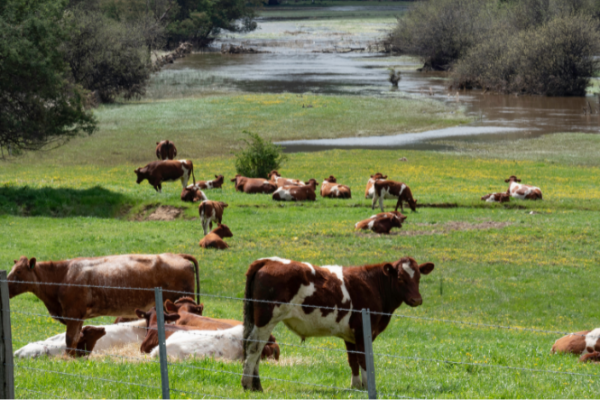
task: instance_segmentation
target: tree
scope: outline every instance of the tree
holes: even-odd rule
[[[68,34],[70,27],[64,18],[65,0],[6,0],[0,3],[0,150],[15,154],[25,150],[37,150],[50,143],[62,143],[76,135],[83,133],[91,134],[95,128],[95,120],[91,112],[84,110],[85,91],[78,85],[69,80],[68,67],[60,50]]]
[[[267,140],[262,139],[258,134],[246,131],[242,132],[250,138],[241,140],[248,146],[235,154],[235,165],[237,173],[243,176],[250,177],[254,177],[267,178],[270,171],[279,169],[283,163],[287,160],[287,156],[282,153],[282,148]]]

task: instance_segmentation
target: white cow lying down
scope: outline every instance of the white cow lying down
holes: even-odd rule
[[[145,318],[137,321],[115,324],[97,326],[105,328],[106,334],[97,341],[93,351],[102,351],[114,347],[120,347],[134,342],[141,343],[147,334]],[[65,353],[66,345],[65,333],[61,333],[45,340],[31,343],[15,351],[14,356],[21,358],[32,358],[44,355],[51,356],[58,356]]]
[[[242,360],[243,356],[243,325],[239,325],[229,329],[214,331],[197,330],[189,331],[177,331],[166,340],[167,355],[181,359],[192,357],[206,357],[221,358],[229,360]],[[151,351],[151,356],[155,357],[159,357],[159,348],[157,347]]]

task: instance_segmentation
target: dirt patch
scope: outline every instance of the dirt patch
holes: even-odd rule
[[[458,221],[451,221],[444,224],[439,224],[417,223],[416,226],[429,226],[435,228],[432,230],[396,230],[391,232],[388,236],[408,236],[431,235],[435,235],[446,234],[455,231],[482,230],[495,229],[501,229],[506,227],[512,225],[512,222],[498,222],[488,221],[480,223],[473,223]],[[386,236],[367,231],[357,232],[357,236]]]
[[[156,204],[145,205],[144,208],[133,217],[133,220],[138,221],[171,221],[182,216],[185,209],[185,207],[178,207],[162,205],[160,206]]]

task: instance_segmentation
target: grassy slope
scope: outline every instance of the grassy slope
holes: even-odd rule
[[[203,293],[240,297],[243,293],[244,271],[256,258],[274,255],[321,264],[353,265],[394,259],[408,254],[420,261],[435,261],[436,270],[421,281],[424,305],[413,310],[404,306],[397,311],[404,315],[540,328],[567,332],[598,327],[600,311],[591,306],[600,300],[597,284],[599,201],[598,168],[536,161],[508,161],[416,151],[335,151],[293,155],[282,172],[288,176],[321,179],[331,174],[354,189],[353,200],[319,200],[313,204],[275,204],[266,196],[235,194],[229,181],[223,191],[208,192],[210,198],[229,202],[224,221],[235,232],[227,252],[206,251],[196,247],[201,235],[196,206],[186,205],[185,218],[169,222],[135,222],[111,217],[132,206],[132,214],[149,204],[180,205],[178,183],[167,184],[164,195],[155,194],[149,185],[135,186],[131,166],[96,167],[58,166],[54,163],[4,165],[0,175],[2,204],[0,266],[8,269],[19,255],[35,256],[40,260],[122,253],[188,252],[201,259]],[[381,396],[438,397],[595,397],[600,389],[597,366],[580,364],[571,356],[549,356],[549,348],[559,335],[497,329],[397,318],[375,344],[375,352],[419,359],[376,357],[378,389]],[[157,397],[159,390],[67,377],[25,368],[37,368],[159,386],[159,373],[157,364],[124,362],[118,359],[96,358],[89,360],[20,360],[17,370],[18,396],[39,396],[25,388],[70,397]],[[241,364],[202,360],[170,366],[171,388],[231,397],[356,397],[360,394],[263,379],[265,394],[242,393],[237,375],[215,374],[206,368],[241,373]],[[408,183],[421,203],[457,203],[460,208],[425,208],[411,214],[401,233],[383,237],[353,233],[353,223],[372,214],[363,195],[366,178],[376,170]],[[348,388],[349,372],[343,352],[325,352],[308,348],[282,346],[282,362],[262,364],[261,376]],[[543,188],[545,201],[536,203],[514,201],[507,207],[485,204],[477,199],[483,194],[506,189],[503,180],[513,173]],[[13,313],[14,347],[64,331],[62,326],[49,318]],[[242,318],[241,302],[204,296],[207,316]],[[208,178],[215,173],[234,175],[231,158],[195,159],[197,178]],[[570,371],[597,376],[562,375],[448,364],[432,361],[438,359],[548,370]],[[12,310],[47,315],[43,305],[30,294],[13,299]],[[487,222],[510,222],[508,228],[485,230],[449,230],[456,221],[475,225]],[[344,348],[341,339],[309,339],[305,345]],[[299,339],[280,325],[275,332],[280,343],[299,344]],[[93,152],[89,157],[102,165],[103,155]],[[25,192],[31,200],[24,202],[16,188]],[[74,190],[67,198],[64,189]],[[397,161],[404,155],[409,162]],[[528,215],[531,209],[541,214]],[[36,217],[21,217],[24,212]]]

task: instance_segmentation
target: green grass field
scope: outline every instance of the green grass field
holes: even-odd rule
[[[200,262],[205,315],[242,319],[242,302],[212,296],[242,297],[247,266],[255,259],[274,255],[317,264],[359,265],[397,259],[405,255],[436,263],[435,271],[420,281],[424,304],[416,309],[402,306],[386,331],[374,343],[377,384],[380,397],[480,398],[485,397],[596,398],[600,388],[600,371],[597,365],[581,365],[574,356],[549,355],[553,342],[562,335],[419,319],[428,318],[565,332],[597,328],[600,321],[597,284],[599,252],[600,161],[566,162],[550,151],[542,160],[526,152],[509,160],[493,158],[493,148],[464,155],[416,151],[335,151],[293,154],[281,171],[284,176],[321,180],[331,174],[353,189],[353,200],[318,199],[313,204],[279,204],[268,196],[236,194],[228,179],[223,190],[207,191],[209,198],[228,202],[223,222],[234,232],[227,251],[202,250],[197,246],[202,234],[196,206],[179,202],[180,183],[167,183],[159,195],[146,182],[136,186],[133,170],[139,163],[124,160],[153,161],[153,142],[167,130],[177,143],[191,143],[192,123],[181,122],[172,102],[105,107],[98,111],[102,129],[96,134],[58,150],[3,163],[0,172],[0,267],[8,270],[20,255],[46,260],[111,254],[177,252],[193,254]],[[272,378],[349,389],[350,373],[344,352],[313,348],[343,350],[343,341],[335,338],[308,339],[305,344],[281,325],[274,332],[282,349],[281,361],[260,363],[265,393],[243,393],[240,382],[241,364],[208,359],[174,363],[169,367],[171,389],[171,397],[217,396],[251,398],[366,397],[361,393],[267,379]],[[87,360],[47,359],[18,360],[15,372],[17,397],[160,397],[159,365],[130,349],[113,357],[96,355]],[[422,206],[416,214],[407,210],[408,219],[402,229],[388,236],[354,232],[354,223],[373,214],[363,189],[370,174],[379,171],[407,183]],[[48,318],[43,303],[29,293],[12,299],[13,349],[64,331],[64,327]],[[208,179],[219,172],[230,178],[235,174],[232,158],[222,149],[213,156],[201,142],[179,147],[182,153],[193,158],[197,179]],[[484,204],[479,197],[490,192],[507,190],[504,179],[513,174],[543,189],[543,202],[511,201],[507,206]],[[172,221],[137,221],[161,204],[184,208],[182,216]],[[225,102],[236,108],[236,99],[218,97],[190,101],[190,107],[210,107],[210,101]],[[572,148],[590,148],[585,136],[574,135]],[[563,136],[547,137],[547,147],[559,148]],[[111,154],[106,150],[111,140],[120,140]],[[111,322],[109,317],[88,321],[92,324]],[[228,136],[237,127],[223,125]]]

